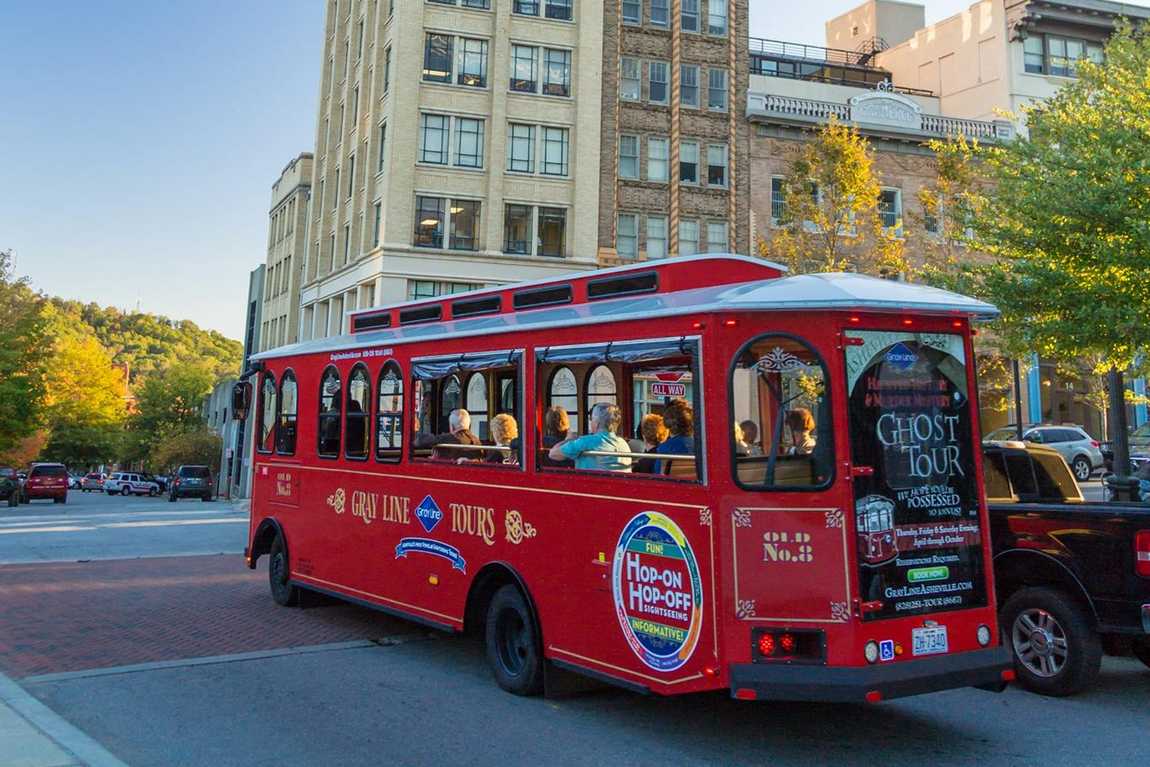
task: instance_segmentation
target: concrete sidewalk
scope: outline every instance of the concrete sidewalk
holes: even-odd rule
[[[5,675],[0,674],[0,764],[4,767],[128,767],[81,731],[60,717]]]

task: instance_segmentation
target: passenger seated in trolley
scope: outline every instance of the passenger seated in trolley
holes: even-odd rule
[[[542,442],[542,447],[548,450],[568,438],[570,429],[569,415],[563,407],[554,404],[544,413],[544,432]],[[549,454],[543,457],[542,464],[546,466],[570,468],[574,465],[572,461],[566,459],[559,461],[552,460]]]
[[[480,440],[470,431],[471,417],[468,411],[464,409],[451,410],[449,417],[449,433],[437,436],[433,456],[436,460],[456,460],[460,458],[476,458],[472,451],[452,450],[450,445],[481,445]]]
[[[758,444],[759,438],[759,430],[758,426],[753,420],[747,419],[737,424],[742,433],[743,441],[747,449],[746,455],[751,456],[759,456],[763,455],[763,448]]]
[[[658,446],[665,442],[669,434],[661,415],[650,413],[643,417],[640,426],[640,432],[643,438],[644,448],[643,452],[653,454],[657,451]],[[635,473],[654,473],[655,467],[658,462],[655,458],[643,458],[638,460],[634,468]]]
[[[494,445],[498,448],[507,448],[507,450],[493,450],[485,451],[486,455],[485,462],[491,463],[517,465],[519,461],[517,453],[519,430],[515,419],[511,414],[502,413],[495,416],[490,423],[490,431]]]
[[[617,434],[622,418],[621,410],[617,406],[600,402],[593,406],[590,416],[590,433],[581,437],[567,439],[551,447],[547,456],[553,461],[574,460],[576,469],[584,469],[621,472],[632,472],[632,459],[626,455],[614,456],[597,453],[622,453],[626,454],[631,452],[628,442]]]
[[[663,420],[671,436],[655,448],[655,454],[688,455],[695,453],[693,433],[693,408],[685,399],[675,399],[666,405],[662,414]],[[654,473],[658,474],[669,473],[669,461],[660,460],[656,462]]]
[[[813,432],[816,427],[816,422],[810,410],[806,408],[798,408],[787,412],[786,423],[791,432],[792,438],[792,446],[786,450],[786,455],[807,455],[812,454],[816,446],[816,440]]]

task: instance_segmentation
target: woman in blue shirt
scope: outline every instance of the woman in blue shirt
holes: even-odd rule
[[[695,451],[693,436],[693,408],[685,399],[674,399],[665,406],[662,414],[664,423],[671,436],[659,445],[654,452],[658,454],[693,455]],[[656,464],[654,473],[662,474],[668,470],[668,462],[660,460]]]

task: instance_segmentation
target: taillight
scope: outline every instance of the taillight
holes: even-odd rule
[[[1099,448],[1101,447],[1101,443],[1099,441],[1095,440],[1091,440],[1091,445],[1095,448]]]
[[[825,637],[822,631],[798,631],[778,629],[754,629],[752,633],[752,654],[754,662],[821,662],[825,657]]]
[[[1135,571],[1140,577],[1150,578],[1150,530],[1143,530],[1136,533],[1135,540]]]

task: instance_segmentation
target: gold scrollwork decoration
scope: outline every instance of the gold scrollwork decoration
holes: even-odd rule
[[[345,513],[346,505],[346,494],[344,488],[339,488],[331,495],[327,497],[326,502],[333,509],[337,515]]]
[[[514,545],[519,545],[524,539],[533,538],[537,535],[537,531],[531,523],[524,521],[520,512],[516,510],[507,510],[505,517],[506,540]]]

